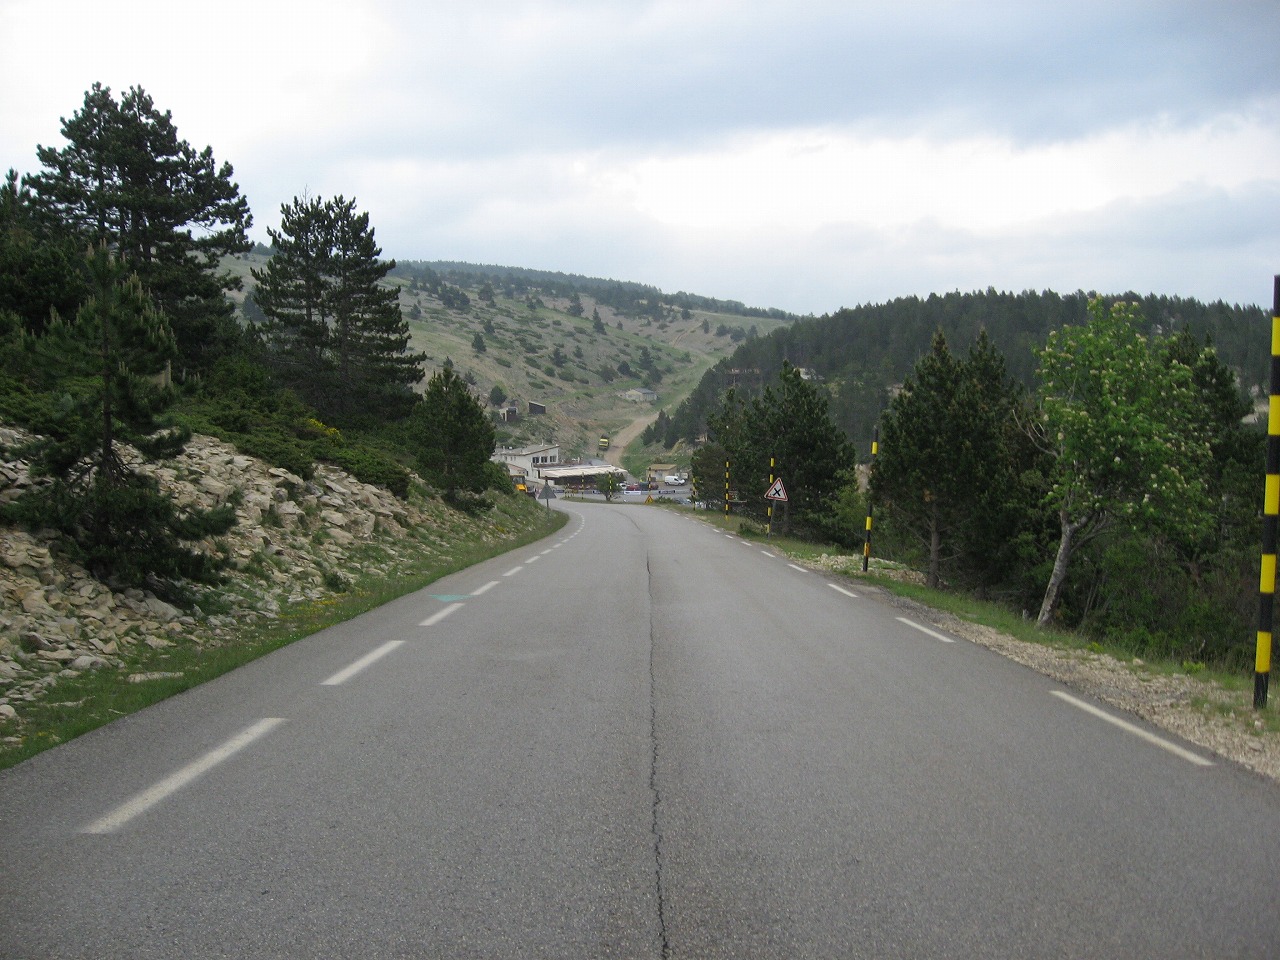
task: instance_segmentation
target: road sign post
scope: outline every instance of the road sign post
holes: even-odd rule
[[[765,496],[769,503],[769,534],[771,537],[772,510],[774,502],[787,502],[788,498],[781,476],[774,479],[771,474],[771,481],[770,486]]]

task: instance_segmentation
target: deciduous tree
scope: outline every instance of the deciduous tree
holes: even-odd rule
[[[1042,626],[1050,623],[1073,554],[1081,544],[1116,523],[1165,527],[1185,533],[1201,526],[1207,517],[1204,475],[1210,452],[1207,430],[1190,369],[1177,358],[1165,358],[1139,331],[1141,317],[1134,303],[1091,301],[1087,326],[1070,326],[1051,334],[1040,355],[1038,436],[1055,461],[1049,500],[1057,514],[1060,534],[1055,560],[1036,622]]]

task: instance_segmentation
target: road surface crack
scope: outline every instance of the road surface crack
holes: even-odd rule
[[[646,561],[646,569],[650,590],[650,640],[649,663],[650,697],[650,740],[651,748],[649,784],[652,802],[651,830],[652,834],[655,866],[655,885],[661,952],[662,960],[669,960],[671,954],[667,931],[663,865],[663,837],[660,819],[661,795],[658,779],[659,741],[657,707],[656,654],[656,633],[653,615],[652,576]]]

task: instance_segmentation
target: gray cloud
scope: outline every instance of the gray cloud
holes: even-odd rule
[[[678,0],[572,0],[441,5],[383,0],[256,5],[237,0],[218,18],[164,5],[163,41],[81,0],[49,0],[39,5],[0,5],[0,164],[31,170],[35,149],[94,81],[147,87],[191,141],[232,162],[264,235],[282,203],[299,194],[354,196],[369,211],[386,254],[401,259],[461,259],[596,274],[804,312],[823,313],[847,304],[955,289],[1137,289],[1253,303],[1269,296],[1269,276],[1280,267],[1280,176],[1240,162],[1246,151],[1273,158],[1280,147],[1280,6],[1272,0],[1041,0],[972,4],[935,0],[686,3]],[[700,177],[742,177],[733,223],[690,222],[669,215],[678,197],[657,208],[626,180],[646,162],[732,156],[754,140],[790,137],[826,130],[846,144],[914,145],[877,183],[837,169],[816,187],[847,202],[789,212],[776,202],[751,209],[761,192],[811,170],[776,150],[777,178],[761,177],[758,167],[698,168]],[[1062,208],[1063,214],[978,224],[953,210],[875,211],[854,223],[860,199],[945,196],[990,189],[991,169],[1012,176],[1005,192],[1033,210]],[[921,148],[960,159],[970,147],[994,151],[955,170],[918,162]],[[1047,179],[1044,147],[1061,148],[1071,184]],[[1133,156],[1142,157],[1161,193],[1134,188]],[[1030,202],[1065,186],[1071,186],[1071,204]],[[1124,172],[1106,168],[1119,149],[1133,148]],[[1221,171],[1203,158],[1222,143]],[[218,49],[206,66],[190,51]]]

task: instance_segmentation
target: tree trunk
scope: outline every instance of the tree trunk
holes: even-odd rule
[[[1049,624],[1057,604],[1062,584],[1065,580],[1067,569],[1075,544],[1075,535],[1083,524],[1071,522],[1064,508],[1060,513],[1060,522],[1061,538],[1052,572],[1044,596],[1037,620],[1037,627],[1042,628]]]

